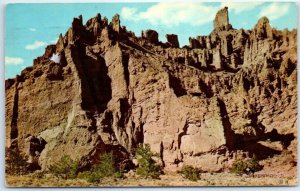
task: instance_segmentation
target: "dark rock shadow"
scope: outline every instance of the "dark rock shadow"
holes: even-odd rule
[[[169,83],[170,87],[174,90],[174,94],[175,93],[177,97],[181,97],[182,96],[187,95],[187,94],[186,90],[182,86],[180,79],[177,78],[177,77],[170,75],[169,76]]]
[[[207,98],[211,98],[213,96],[213,92],[211,88],[201,79],[199,79],[199,85],[201,92],[204,92]]]
[[[265,135],[267,137],[264,139],[269,139],[271,141],[280,141],[285,149],[286,148],[287,148],[295,138],[296,137],[292,134],[294,133],[286,134],[279,134],[277,130],[275,129],[273,129],[273,130]]]
[[[252,121],[251,125],[256,127],[257,133],[255,136],[251,135],[237,134],[231,129],[231,125],[225,103],[220,99],[217,100],[219,105],[222,118],[222,123],[224,128],[224,132],[226,139],[226,145],[229,150],[242,150],[248,152],[250,156],[256,155],[257,159],[261,160],[281,153],[282,152],[265,146],[257,142],[264,141],[268,140],[274,142],[279,140],[285,149],[292,143],[290,142],[296,138],[292,133],[288,134],[279,134],[277,130],[275,129],[268,133],[264,133],[265,128],[262,124],[258,122],[258,114],[252,114],[250,117]]]
[[[221,117],[222,119],[222,123],[224,128],[224,132],[226,141],[226,145],[229,149],[233,149],[235,144],[236,139],[236,135],[232,129],[232,125],[229,119],[228,114],[225,103],[220,99],[218,97],[218,104],[220,108]]]
[[[85,75],[87,82],[88,86],[87,86],[89,94],[90,95],[86,95],[87,99],[84,99],[84,102],[87,102],[86,106],[87,105],[91,104],[88,102],[92,101],[94,102],[90,105],[96,105],[99,112],[101,113],[107,108],[107,104],[110,100],[112,98],[111,81],[110,77],[108,75],[108,69],[106,65],[105,61],[102,57],[98,57],[96,61],[91,57],[85,57],[83,66]]]
[[[124,128],[125,128],[126,125],[129,119],[129,117],[131,113],[131,106],[128,102],[128,99],[126,98],[121,98],[119,99],[120,105],[120,112],[122,115],[120,116],[120,120],[118,122],[118,126]]]
[[[128,151],[122,146],[118,144],[119,145],[107,145],[105,146],[106,150],[107,153],[112,152],[113,158],[115,163],[114,165],[119,169],[126,172],[134,168],[134,166],[133,162],[129,159],[130,155]]]
[[[269,157],[273,157],[273,156],[281,153],[282,152],[265,146],[257,142],[253,144],[244,144],[236,148],[245,151],[249,153],[249,157],[251,157],[255,155],[258,160],[262,160],[267,158]]]
[[[235,135],[235,149],[242,150],[248,152],[249,152],[250,157],[254,155],[255,154],[258,160],[259,159],[260,160],[268,158],[278,154],[281,154],[281,151],[270,148],[258,143],[260,141],[266,141],[268,140],[272,142],[279,141],[280,141],[283,147],[283,149],[285,149],[290,145],[292,140],[295,138],[293,134],[288,134],[286,135],[280,134],[274,128],[271,132],[261,135],[255,137],[251,137],[238,134]]]

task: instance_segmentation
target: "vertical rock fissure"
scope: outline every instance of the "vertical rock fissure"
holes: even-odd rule
[[[188,125],[187,120],[183,128],[183,131],[182,132],[178,134],[178,149],[180,149],[182,141],[182,137],[185,135],[187,135]]]
[[[129,55],[125,53],[122,52],[122,62],[124,70],[125,79],[127,86],[128,88],[129,86],[129,72],[128,67],[129,59]]]
[[[169,85],[173,90],[177,97],[180,97],[186,95],[187,93],[185,89],[185,88],[182,87],[181,80],[174,76],[171,75],[173,74],[169,74]]]
[[[16,80],[15,88],[15,92],[13,100],[13,107],[11,123],[11,129],[10,136],[11,140],[13,140],[17,138],[18,138],[18,111],[19,93],[18,86],[19,82],[18,81],[18,77]],[[11,145],[14,146],[18,146],[16,145]]]
[[[164,153],[164,148],[163,141],[161,141],[160,146],[160,158],[162,163],[162,167],[165,167],[165,164],[163,154],[164,154],[163,151]]]
[[[81,81],[81,89],[82,97],[81,95],[82,101],[81,105],[83,110],[85,110],[92,111],[96,109],[95,106],[95,95],[93,95],[93,88],[92,84],[91,79],[87,77],[87,71],[86,73],[87,67],[84,65],[88,63],[84,63],[85,59],[85,54],[81,54],[81,52],[84,52],[85,48],[80,46],[79,45],[79,49],[77,49],[78,56],[78,60],[75,64],[76,68],[77,68],[79,77]],[[91,76],[92,79],[95,76]],[[90,60],[89,60],[90,62],[92,61]]]
[[[224,134],[226,143],[226,145],[229,149],[233,149],[233,148],[235,144],[235,134],[231,127],[232,125],[229,119],[228,114],[225,103],[220,99],[218,97],[218,104],[220,108],[220,110],[222,121],[223,126],[224,130]]]

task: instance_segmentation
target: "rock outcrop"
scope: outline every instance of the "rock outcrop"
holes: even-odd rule
[[[236,158],[256,155],[258,159],[264,159],[281,153],[283,149],[288,149],[297,157],[297,31],[277,30],[271,27],[267,18],[262,18],[252,30],[235,30],[229,23],[227,7],[217,13],[214,23],[214,30],[210,35],[190,38],[190,47],[179,48],[177,35],[167,35],[168,43],[159,42],[157,31],[147,30],[142,33],[142,37],[136,37],[134,33],[121,26],[119,16],[114,16],[111,23],[99,14],[83,25],[82,17],[74,18],[72,26],[65,35],[60,36],[57,44],[47,46],[44,55],[35,59],[33,66],[26,68],[16,78],[6,80],[6,147],[16,148],[44,170],[59,159],[63,154],[79,160],[82,167],[91,165],[100,152],[111,151],[119,154],[121,159],[132,158],[138,143],[149,143],[153,151],[159,153],[160,159],[166,170],[178,170],[184,165],[192,165],[207,171],[219,171],[227,169]],[[50,59],[53,54],[60,54],[60,63],[54,62]],[[272,147],[273,143],[282,147]]]
[[[158,38],[159,35],[158,34],[156,31],[152,30],[148,29],[150,30],[143,31],[142,33],[142,37],[146,39],[151,43],[157,45],[159,41]]]
[[[166,37],[167,41],[170,45],[170,46],[175,48],[179,48],[178,36],[174,34],[167,34]]]
[[[224,7],[224,8],[218,11],[215,17],[214,22],[214,30],[222,31],[223,30],[228,30],[232,28],[231,24],[229,22],[228,11],[228,7]]]

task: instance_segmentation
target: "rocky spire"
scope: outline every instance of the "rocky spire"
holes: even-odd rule
[[[232,28],[231,24],[229,24],[228,9],[228,7],[224,7],[224,8],[218,11],[215,17],[214,22],[214,29],[215,31],[219,31],[228,30]]]
[[[73,18],[72,26],[73,30],[77,30],[77,29],[82,27],[83,26],[82,19],[82,15],[78,15],[80,16],[77,18]]]
[[[92,32],[94,35],[95,36],[99,35],[101,31],[102,21],[101,22],[101,17],[100,13],[96,13],[98,14],[93,18],[89,19],[86,24],[86,29]]]
[[[64,47],[64,40],[62,35],[60,32],[59,38],[56,44],[56,52],[60,52],[63,51]]]
[[[261,20],[260,18],[254,28],[254,33],[252,34],[255,34],[257,38],[261,39],[270,38],[268,39],[273,39],[272,27],[270,26],[269,19],[266,17],[262,17]]]
[[[119,33],[120,31],[120,17],[117,13],[112,19],[111,24],[113,30]]]

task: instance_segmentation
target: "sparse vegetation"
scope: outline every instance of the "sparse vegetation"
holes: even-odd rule
[[[33,178],[35,178],[39,179],[44,178],[45,174],[45,172],[43,171],[35,171],[32,175]]]
[[[5,159],[6,165],[5,163],[6,169],[6,173],[12,175],[23,175],[28,173],[27,170],[28,164],[24,158],[23,158],[18,150],[6,148],[6,154]]]
[[[291,177],[261,176],[248,177],[236,176],[234,174],[222,173],[223,172],[213,174],[209,173],[201,173],[201,180],[197,181],[191,181],[187,179],[183,181],[182,176],[177,173],[173,173],[169,174],[168,172],[164,175],[160,176],[160,179],[142,179],[134,177],[129,177],[125,179],[119,179],[116,181],[112,178],[105,179],[105,181],[95,182],[92,183],[81,179],[71,179],[67,180],[48,175],[41,178],[36,178],[29,175],[22,176],[18,176],[6,175],[6,186],[27,187],[36,187],[40,186],[47,187],[64,187],[68,186],[77,187],[111,187],[109,186],[119,187],[130,186],[128,187],[137,186],[203,186],[268,186],[290,186],[297,185],[298,181],[296,175],[289,174],[285,174]]]
[[[284,156],[288,156],[293,154],[292,153],[290,150],[284,149],[283,150],[281,154]]]
[[[78,174],[78,178],[84,179],[88,181],[89,182],[98,182],[105,177],[123,178],[123,174],[120,170],[116,169],[115,160],[114,161],[112,152],[109,153],[105,153],[100,156],[100,163],[92,166],[91,170],[82,172]]]
[[[60,177],[64,179],[72,179],[76,178],[79,169],[78,168],[78,161],[73,160],[68,156],[66,155],[62,157],[60,161],[54,164],[49,167],[49,171],[53,174],[58,177]]]
[[[149,144],[145,144],[145,145],[140,144],[137,148],[136,151],[136,155],[138,162],[139,165],[136,172],[139,175],[142,177],[146,178],[150,178],[159,179],[159,177],[162,173],[161,166],[157,164],[156,163],[152,158],[158,155],[154,153],[150,150],[150,146]]]
[[[251,159],[247,159],[241,160],[243,159],[239,159],[235,161],[234,162],[231,168],[230,167],[230,172],[240,175],[245,173],[246,174],[251,174],[255,172],[260,171],[262,168],[262,166],[261,166],[256,158],[255,154]]]
[[[200,177],[201,171],[200,169],[192,167],[193,166],[183,166],[181,170],[179,171],[178,172],[183,175],[183,177],[192,181],[196,181],[201,179]]]

